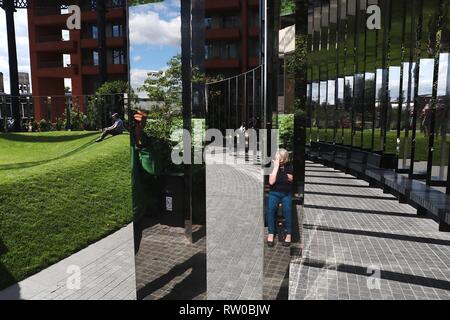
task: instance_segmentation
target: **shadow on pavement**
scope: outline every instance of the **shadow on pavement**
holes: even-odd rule
[[[167,294],[160,298],[162,300],[193,300],[206,291],[206,283],[205,279],[206,273],[206,253],[197,253],[186,261],[173,267],[169,272],[154,280],[138,291],[138,299],[144,299],[156,291],[167,285],[177,277],[182,276],[185,272],[190,271],[189,275],[175,285]]]
[[[381,270],[380,272],[381,279],[386,280],[391,280],[404,283],[445,290],[450,290],[450,282],[444,280],[408,274],[385,270]],[[316,260],[307,258],[302,261],[303,265],[310,267],[322,269],[330,269],[342,272],[366,276],[368,275],[368,271],[367,267],[357,266],[359,265],[341,264],[330,266],[324,261]]]

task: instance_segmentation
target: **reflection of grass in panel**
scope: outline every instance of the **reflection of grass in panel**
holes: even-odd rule
[[[416,138],[415,161],[427,161],[428,155],[428,138],[422,132],[417,132]],[[442,146],[441,140],[435,139],[433,164],[438,166],[441,162],[441,155],[443,158],[443,163],[448,164],[448,155],[449,149],[448,142],[444,142],[444,153],[441,152]],[[391,131],[387,133],[386,140],[386,153],[391,153],[395,154],[397,151],[397,136],[395,131]],[[372,130],[365,130],[363,135],[364,146],[371,146]],[[375,130],[374,150],[380,150],[381,143],[380,145],[381,130]],[[351,129],[344,129],[344,145],[351,145]],[[402,132],[400,142],[399,154],[403,155],[405,143],[404,144],[405,134],[406,133]],[[357,131],[355,136],[354,145],[359,147],[361,139],[361,131]],[[313,128],[312,131],[313,137],[313,141],[316,141],[317,133],[317,128]],[[309,129],[307,132],[307,141],[309,141]],[[323,133],[326,131],[322,128]],[[411,140],[411,136],[407,139]],[[406,144],[410,145],[410,141]],[[338,130],[342,132],[342,129]]]

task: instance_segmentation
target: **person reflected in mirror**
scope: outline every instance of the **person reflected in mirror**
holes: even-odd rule
[[[124,129],[125,130],[123,121],[116,112],[112,116],[112,118],[114,122],[112,126],[103,129],[103,131],[101,135],[95,142],[100,142],[102,141],[109,135],[115,136],[123,133]]]
[[[267,242],[269,247],[274,247],[274,237],[276,230],[275,222],[277,209],[280,203],[283,205],[283,215],[285,222],[285,226],[286,236],[283,243],[283,246],[290,246],[291,242],[292,228],[292,195],[293,173],[293,169],[291,164],[289,164],[289,154],[287,150],[283,149],[279,149],[277,152],[273,161],[273,170],[269,177],[270,190],[268,195],[267,212],[268,235]]]
[[[425,137],[429,137],[430,129],[431,122],[432,110],[430,103],[430,101],[428,101],[422,110],[420,117],[421,117],[422,121],[421,125],[422,127],[422,131]]]

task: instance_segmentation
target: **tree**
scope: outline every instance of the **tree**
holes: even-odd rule
[[[130,88],[127,82],[118,80],[119,81],[112,81],[104,83],[101,87],[98,88],[94,96],[89,97],[86,114],[86,121],[85,126],[90,129],[96,129],[108,126],[111,120],[110,117],[112,113],[119,113],[120,117],[124,117],[123,95],[127,93],[129,94],[129,99],[133,100],[135,97],[134,93]]]
[[[148,73],[148,77],[144,82],[144,83],[139,89],[139,91],[143,91],[147,93],[149,98],[153,101],[164,104],[166,106],[181,106],[182,83],[181,72],[181,55],[179,54],[170,59],[167,63],[168,69],[154,73]]]

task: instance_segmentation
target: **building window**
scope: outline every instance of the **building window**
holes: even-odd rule
[[[123,50],[119,49],[114,49],[113,52],[113,64],[123,64],[125,63],[124,54]]]
[[[235,28],[239,26],[239,21],[240,21],[238,16],[225,16],[227,17],[223,17],[223,28]]]
[[[235,28],[239,27],[240,21],[239,16],[212,16],[214,17],[209,17],[205,18],[205,27],[206,29],[225,28]]]
[[[209,45],[205,45],[205,59],[209,59],[210,58],[210,54],[209,51],[210,47]]]
[[[98,51],[93,51],[92,53],[93,65],[95,66],[99,65],[99,55]]]
[[[205,29],[211,29],[212,25],[212,18],[208,17],[207,18],[206,17],[204,21],[205,23]]]
[[[238,58],[239,54],[239,46],[237,43],[223,42],[216,42],[209,44],[205,47],[205,51],[206,59],[212,59],[216,58],[225,59],[233,59]]]
[[[259,56],[260,50],[259,43],[259,39],[250,39],[249,42],[248,48],[248,52],[250,56]]]
[[[259,12],[257,11],[250,11],[249,14],[249,22],[248,20],[249,27],[259,27],[260,23]]]
[[[91,37],[94,39],[98,39],[98,29],[96,25],[92,25],[91,30]]]
[[[120,24],[116,24],[118,25],[112,25],[112,37],[122,37],[123,35],[123,26]]]

